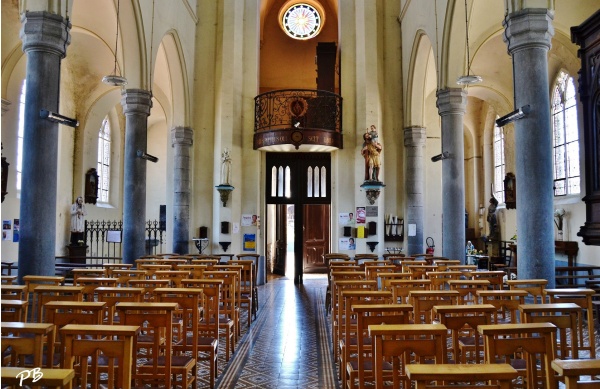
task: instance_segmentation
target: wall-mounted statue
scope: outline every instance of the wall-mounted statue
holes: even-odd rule
[[[371,125],[369,129],[368,128],[363,136],[363,146],[361,153],[365,160],[365,181],[375,181],[379,182],[379,174],[381,166],[380,159],[380,155],[382,151],[382,146],[378,139],[378,134],[375,125]]]
[[[222,166],[221,167],[221,185],[230,185],[231,163],[230,149],[225,148],[221,155]]]
[[[71,239],[70,241],[71,245],[81,245],[84,240],[85,221],[84,217],[88,214],[87,213],[83,199],[80,195],[76,200],[74,204],[72,204],[70,212],[71,216]]]
[[[487,220],[489,224],[489,240],[499,240],[499,234],[498,221],[496,211],[498,204],[498,200],[492,195],[489,201],[490,205],[489,204],[488,211]]]

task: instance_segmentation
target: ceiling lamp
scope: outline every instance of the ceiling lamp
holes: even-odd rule
[[[469,85],[476,84],[482,82],[482,77],[480,76],[470,74],[470,69],[471,65],[470,60],[469,35],[468,21],[467,4],[467,0],[464,1],[465,8],[465,20],[466,40],[467,62],[467,75],[460,76],[457,80],[457,84],[462,85]]]
[[[119,20],[120,0],[117,0],[117,25],[115,46],[114,57],[114,67],[113,72],[109,75],[103,77],[102,82],[109,85],[116,86],[122,86],[127,84],[127,79],[121,75],[117,74],[117,51],[118,47],[119,25]]]

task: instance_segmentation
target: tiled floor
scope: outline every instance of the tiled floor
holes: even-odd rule
[[[303,285],[295,285],[291,279],[283,277],[269,279],[268,283],[258,288],[260,308],[256,319],[239,343],[234,357],[220,376],[217,383],[217,388],[312,388],[321,389],[338,387],[333,363],[330,351],[328,327],[324,310],[324,295],[327,283],[325,275],[305,275]]]
[[[294,285],[293,279],[282,277],[270,278],[268,283],[259,287],[259,298],[260,306],[257,318],[248,330],[245,324],[245,317],[242,318],[243,336],[238,343],[234,356],[228,365],[221,357],[219,363],[219,377],[216,388],[298,388],[339,389],[341,385],[337,379],[336,367],[332,357],[329,327],[329,317],[325,314],[324,297],[327,283],[325,275],[314,275],[306,274],[303,285]],[[208,388],[206,371],[199,370],[199,388]],[[599,331],[596,330],[596,343],[597,355],[600,355]],[[587,330],[585,336],[587,343]]]

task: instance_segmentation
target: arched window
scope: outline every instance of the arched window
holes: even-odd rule
[[[573,78],[561,71],[554,88],[552,99],[552,118],[554,146],[554,195],[557,196],[580,193],[580,172],[578,128],[576,105],[576,91]]]
[[[495,125],[494,130],[493,150],[494,156],[494,179],[493,186],[494,184],[493,194],[500,204],[505,202],[504,187],[505,168],[504,145],[504,135],[503,128]]]
[[[17,192],[21,192],[21,186],[23,150],[24,125],[24,121],[26,92],[26,83],[24,79],[22,86],[19,101],[19,119],[18,123],[17,144],[17,155],[16,178],[16,188]]]
[[[98,148],[97,171],[99,176],[98,189],[98,193],[99,201],[105,203],[109,202],[110,176],[111,148],[111,136],[110,125],[107,117],[104,118],[98,134]]]

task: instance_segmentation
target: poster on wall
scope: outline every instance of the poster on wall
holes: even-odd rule
[[[2,240],[12,240],[12,224],[10,220],[3,220]]]
[[[366,208],[364,207],[356,207],[356,223],[359,224],[365,224],[366,222]]]
[[[353,237],[348,238],[344,237],[345,238],[339,238],[339,246],[340,250],[355,250],[356,248],[355,241]]]
[[[243,237],[243,251],[255,251],[256,249],[256,234],[244,234]]]
[[[19,242],[20,232],[20,223],[19,219],[14,219],[13,222],[13,237],[12,241],[15,242]]]
[[[247,214],[242,214],[241,225],[242,226],[257,226],[258,221],[258,217],[257,215]]]
[[[346,225],[354,225],[355,221],[354,215],[353,211],[348,213],[340,213],[339,216],[339,221],[338,219],[339,224],[343,226]]]

